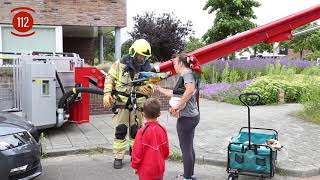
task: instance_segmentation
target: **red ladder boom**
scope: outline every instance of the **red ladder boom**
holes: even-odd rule
[[[320,4],[313,7],[299,12],[275,21],[262,26],[257,27],[239,34],[212,44],[188,53],[188,55],[193,59],[192,64],[194,65],[195,69],[200,68],[199,65],[212,61],[231,53],[254,44],[264,41],[268,43],[284,41],[290,39],[292,36],[292,31],[297,28],[312,22],[320,18]],[[154,67],[154,72],[167,72],[171,71],[173,76],[175,73],[171,59],[159,65]]]

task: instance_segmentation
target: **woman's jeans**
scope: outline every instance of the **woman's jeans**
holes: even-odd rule
[[[200,120],[200,115],[198,115],[194,117],[183,117],[178,118],[177,123],[177,130],[181,151],[182,151],[184,171],[184,178],[189,179],[191,179],[191,176],[194,175],[195,155],[193,144],[195,128],[198,124]]]

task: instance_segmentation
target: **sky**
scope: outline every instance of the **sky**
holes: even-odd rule
[[[206,11],[202,10],[207,0],[127,0],[127,27],[122,29],[121,30],[121,41],[123,42],[129,37],[127,33],[129,31],[131,31],[134,23],[132,18],[138,14],[154,11],[159,14],[159,13],[170,12],[174,12],[177,18],[185,22],[190,19],[193,24],[193,29],[195,32],[194,37],[200,37],[213,25],[214,15],[210,14]],[[316,5],[320,4],[320,0],[257,0],[261,3],[260,7],[254,9],[257,19],[253,21],[259,25],[262,25],[292,14],[299,11],[303,10]]]

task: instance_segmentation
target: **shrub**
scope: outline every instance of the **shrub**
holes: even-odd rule
[[[247,87],[245,90],[247,92],[255,92],[259,94],[261,98],[260,102],[259,103],[260,105],[276,103],[278,102],[278,93],[282,87],[281,83],[275,80],[269,79],[264,77],[257,80],[253,83],[248,86]]]
[[[229,77],[228,82],[232,82],[230,83],[237,82],[243,80],[240,75],[240,73],[239,73],[234,69],[232,69],[229,73]]]
[[[202,80],[207,83],[217,83],[218,81],[218,74],[215,69],[215,66],[211,65],[209,65],[204,67],[203,66],[202,75]]]
[[[211,63],[203,66],[203,76],[204,82],[208,83],[227,82],[232,82],[243,81],[256,78],[261,76],[268,75],[293,75],[299,73],[303,70],[310,67],[314,66],[315,62],[296,60],[291,60],[283,59],[279,60],[271,59],[253,59],[248,61],[238,60],[230,60],[226,61],[218,60]]]
[[[229,76],[230,72],[229,69],[229,65],[228,62],[225,66],[224,70],[222,71],[221,78],[221,82],[229,82]]]
[[[301,74],[308,75],[313,75],[320,76],[320,66],[312,66],[314,67],[307,68],[302,71]]]
[[[280,75],[266,76],[259,78],[253,83],[247,86],[245,90],[247,92],[257,92],[261,97],[260,105],[278,103],[278,97],[281,90],[285,92],[285,102],[289,103],[296,102],[300,102],[303,94],[308,93],[312,84],[310,83],[320,83],[320,77],[314,76],[310,76],[299,74],[297,75]]]
[[[304,107],[303,111],[298,114],[303,118],[316,123],[320,123],[320,84],[317,82],[310,82],[310,86],[308,87],[308,91],[307,91],[302,95],[301,100],[304,106]]]

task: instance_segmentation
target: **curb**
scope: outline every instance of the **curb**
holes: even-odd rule
[[[112,153],[112,149],[109,147],[105,146],[100,146],[78,147],[67,148],[63,148],[56,150],[47,150],[48,152],[44,154],[44,158],[71,155],[85,154],[96,153]],[[276,167],[276,173],[281,176],[302,177],[307,177],[320,175],[320,167],[318,168],[309,169],[305,170],[301,170],[287,169],[279,167]],[[203,165],[210,165],[215,166],[226,167],[227,165],[227,161],[220,160],[216,160],[208,158],[198,157],[200,158],[196,158],[196,164]],[[128,150],[125,155],[129,155]],[[169,160],[172,161],[180,161],[178,160]]]
[[[280,167],[276,167],[276,173],[282,175],[282,176],[286,176],[287,174],[287,176],[298,177],[307,177],[316,176],[320,175],[320,168],[317,168],[305,170],[303,171],[304,170],[299,170],[285,169]]]
[[[91,147],[81,147],[63,148],[55,150],[47,150],[47,152],[43,154],[44,158],[50,157],[54,157],[70,155],[86,154],[95,153],[112,153],[112,149],[107,147],[101,146],[93,146]]]

